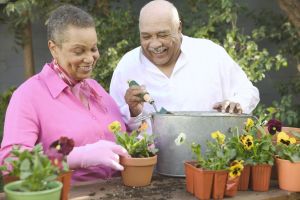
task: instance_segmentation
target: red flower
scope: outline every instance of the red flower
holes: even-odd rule
[[[275,119],[270,119],[272,120],[269,120],[267,124],[269,133],[272,135],[276,134],[276,132],[280,132],[282,128],[282,123],[279,121]]]
[[[53,148],[57,150],[57,152],[65,156],[69,154],[73,149],[74,145],[74,143],[73,139],[70,139],[66,137],[60,137],[60,139],[55,141],[50,145],[50,149]]]

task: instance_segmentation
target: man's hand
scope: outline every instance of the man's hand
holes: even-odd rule
[[[142,100],[138,95],[146,92],[144,87],[142,86],[138,86],[134,85],[127,89],[127,90],[125,94],[125,100],[129,107],[130,112],[131,116],[131,117],[135,117],[139,115],[142,112],[144,104],[143,98]]]
[[[225,113],[225,112],[232,113],[242,114],[242,109],[239,103],[233,102],[228,101],[230,100],[224,100],[226,101],[216,103],[213,107],[213,109],[216,109],[217,111]]]

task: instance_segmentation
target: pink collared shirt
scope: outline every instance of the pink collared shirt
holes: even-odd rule
[[[8,155],[13,145],[19,144],[26,148],[31,148],[38,143],[42,143],[44,150],[48,149],[50,144],[61,136],[65,136],[73,139],[76,146],[81,146],[95,142],[102,139],[106,140],[115,141],[114,135],[108,131],[108,125],[115,120],[121,121],[122,129],[125,130],[125,126],[122,119],[119,109],[114,101],[104,89],[94,80],[88,78],[87,82],[98,94],[101,98],[101,102],[97,103],[91,98],[89,102],[89,110],[73,94],[69,86],[62,80],[59,77],[48,64],[45,64],[41,72],[23,83],[14,93],[11,99],[6,113],[4,129],[4,134],[0,152],[0,158],[1,164]],[[89,180],[97,178],[108,178],[115,172],[105,167],[94,167],[89,169],[77,169],[73,174],[73,180]],[[101,152],[95,152],[95,156],[101,156]]]

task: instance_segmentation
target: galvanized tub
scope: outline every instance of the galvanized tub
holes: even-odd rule
[[[186,145],[177,146],[174,141],[181,132],[185,133],[189,142],[196,142],[202,145],[202,152],[206,152],[204,148],[207,140],[211,139],[211,133],[218,130],[227,135],[229,129],[236,126],[241,127],[243,126],[247,118],[251,117],[251,115],[243,115],[215,112],[173,112],[173,114],[166,114],[152,113],[152,131],[156,138],[157,146],[159,150],[156,170],[159,174],[178,177],[184,177],[184,161],[192,159],[192,153],[190,147]]]

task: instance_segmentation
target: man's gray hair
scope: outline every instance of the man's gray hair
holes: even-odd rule
[[[95,27],[95,23],[91,15],[81,9],[71,5],[62,5],[53,11],[47,21],[47,34],[48,40],[53,40],[51,41],[58,43],[56,44],[61,44],[64,40],[64,32],[70,27],[68,26],[73,26],[81,28],[84,28]]]

